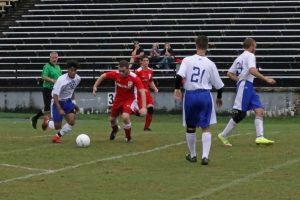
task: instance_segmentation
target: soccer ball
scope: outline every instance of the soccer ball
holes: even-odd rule
[[[79,134],[81,135],[78,135],[76,139],[76,143],[78,147],[86,147],[90,145],[90,139],[88,135],[84,134]]]

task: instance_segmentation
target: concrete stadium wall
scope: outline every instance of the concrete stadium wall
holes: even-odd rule
[[[43,107],[42,93],[37,91],[0,91],[0,111],[35,111]],[[259,92],[260,97],[263,104],[268,115],[276,115],[286,113],[291,114],[289,113],[293,112],[299,113],[300,107],[300,92],[291,91],[271,92],[265,91],[263,92]],[[76,100],[83,113],[103,113],[107,111],[108,103],[109,100],[107,92],[99,92],[95,98],[91,92],[86,92],[80,91],[76,93]],[[155,102],[155,106],[156,110],[160,110],[162,112],[176,112],[181,111],[182,103],[174,100],[172,92],[162,92],[154,94]],[[232,109],[233,102],[235,97],[235,92],[226,92],[223,94],[224,106],[221,108],[215,109],[219,112],[230,113]],[[214,99],[216,94],[213,93]]]

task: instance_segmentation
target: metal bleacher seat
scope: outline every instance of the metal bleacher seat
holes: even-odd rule
[[[129,59],[133,41],[138,40],[147,53],[154,42],[159,42],[162,49],[164,42],[170,42],[178,59],[195,53],[194,39],[198,35],[203,34],[208,36],[210,40],[208,55],[218,66],[221,76],[225,75],[233,60],[242,50],[241,44],[245,37],[254,37],[257,42],[257,57],[258,67],[266,74],[280,79],[279,86],[287,86],[296,85],[300,77],[300,2],[295,0],[277,1],[233,1],[219,0],[215,2],[190,0],[190,1],[175,0],[169,1],[150,0],[142,2],[138,0],[42,0],[13,24],[8,31],[3,32],[4,37],[0,38],[0,76],[23,79],[30,80],[28,85],[37,84],[29,78],[35,78],[39,76],[42,65],[48,61],[48,55],[50,51],[58,51],[60,58],[60,62],[64,62],[68,59],[77,59],[82,62],[81,75],[90,81],[82,83],[88,85],[99,72],[108,68],[114,68],[120,59]],[[166,80],[174,77],[174,69],[167,72],[159,69],[155,73],[157,78],[160,82],[160,86],[170,86],[170,80]]]

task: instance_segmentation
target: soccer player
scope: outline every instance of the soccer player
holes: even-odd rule
[[[44,108],[31,118],[31,123],[33,128],[36,129],[37,122],[40,117],[44,115],[44,114],[49,115],[50,111],[51,100],[52,98],[51,94],[54,84],[58,78],[58,77],[62,75],[60,66],[57,64],[58,58],[58,53],[56,52],[51,52],[50,55],[50,61],[44,65],[42,73],[43,85],[43,94]]]
[[[75,112],[79,112],[79,108],[76,104],[74,91],[80,82],[81,79],[79,75],[77,75],[77,70],[79,66],[78,62],[73,60],[67,61],[67,72],[58,78],[54,85],[53,89],[52,94],[53,99],[51,107],[51,114],[54,121],[50,121],[44,117],[43,125],[46,129],[47,127],[58,130],[58,133],[52,136],[52,143],[64,143],[61,139],[62,136],[71,131],[75,123]],[[67,122],[62,126],[63,116]]]
[[[229,78],[237,82],[237,92],[233,107],[233,115],[225,128],[218,136],[221,142],[226,146],[232,146],[227,137],[229,136],[231,132],[238,123],[244,119],[248,110],[255,110],[255,117],[256,136],[255,144],[273,144],[274,141],[264,138],[263,124],[263,120],[264,110],[260,101],[259,97],[256,92],[253,83],[255,77],[260,79],[271,85],[275,84],[276,82],[274,79],[264,76],[256,70],[256,59],[254,54],[256,50],[256,41],[251,38],[246,38],[243,43],[244,51],[239,57],[237,57],[227,74]]]
[[[146,107],[146,97],[145,90],[141,81],[138,76],[129,70],[129,63],[125,60],[119,61],[118,71],[107,72],[101,75],[96,81],[93,87],[93,95],[96,96],[97,88],[105,79],[111,79],[115,81],[116,89],[116,93],[110,115],[110,121],[112,129],[110,136],[110,140],[114,140],[119,129],[117,118],[122,112],[122,117],[124,124],[125,138],[126,142],[131,142],[131,125],[130,116],[133,112],[136,107],[134,88],[136,87],[141,96],[142,102],[142,106],[139,111],[141,115],[146,115],[147,112]]]
[[[180,87],[184,78],[184,86],[185,92],[183,104],[183,122],[186,127],[186,139],[188,147],[190,153],[186,155],[186,160],[193,162],[197,162],[196,151],[196,128],[198,127],[202,128],[202,156],[201,165],[208,165],[209,160],[208,160],[211,144],[211,138],[210,125],[216,123],[216,115],[214,107],[214,103],[210,91],[213,85],[217,90],[216,106],[221,107],[223,103],[222,98],[222,89],[224,85],[220,77],[215,64],[205,56],[208,45],[208,38],[205,36],[198,36],[196,39],[196,44],[197,52],[195,55],[184,58],[179,69],[176,76],[176,83],[174,93],[176,99],[181,100],[182,95]]]
[[[158,90],[152,78],[153,74],[153,70],[150,68],[149,67],[149,60],[148,56],[144,55],[141,59],[141,67],[136,70],[135,69],[135,74],[140,78],[146,91],[146,99],[147,113],[145,122],[144,127],[144,131],[151,131],[150,126],[150,125],[152,121],[152,117],[154,110],[154,101],[152,96],[151,95],[150,88],[154,90],[154,92],[158,93]],[[141,107],[142,107],[141,96],[139,92],[137,97],[138,101],[138,106]]]

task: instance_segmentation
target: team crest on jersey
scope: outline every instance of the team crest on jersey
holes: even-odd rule
[[[69,87],[72,89],[75,89],[76,87],[76,82],[77,81],[73,80],[69,83]]]
[[[132,81],[128,81],[128,88],[131,88],[133,86],[133,82]]]

